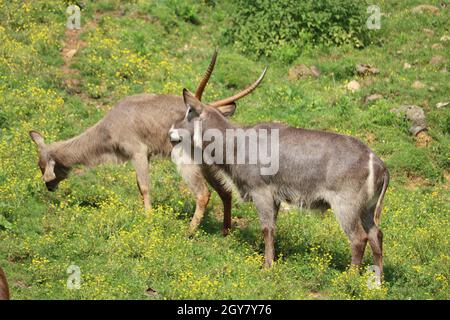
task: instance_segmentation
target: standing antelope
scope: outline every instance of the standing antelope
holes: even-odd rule
[[[169,133],[173,144],[195,151],[200,150],[203,162],[202,166],[215,173],[216,178],[232,181],[243,198],[254,202],[260,219],[265,245],[265,266],[270,267],[274,259],[274,240],[276,219],[280,204],[283,201],[313,208],[331,207],[340,225],[350,240],[352,255],[352,264],[361,264],[366,244],[368,240],[373,252],[374,263],[379,269],[379,276],[382,271],[382,233],[379,226],[383,200],[389,181],[389,174],[385,165],[368,147],[353,137],[327,132],[289,127],[278,123],[267,123],[245,128],[240,128],[230,123],[220,111],[203,103],[184,88],[183,95],[187,111],[184,119],[176,123]],[[267,174],[267,161],[260,159],[252,163],[248,161],[256,151],[256,146],[261,150],[270,150],[277,169]],[[253,141],[246,142],[238,132],[252,138],[251,132],[256,132]],[[244,154],[244,162],[229,161],[238,158]],[[226,160],[216,158],[226,150]]]
[[[8,282],[7,281],[6,276],[2,268],[0,268],[0,300],[9,300],[10,297],[9,292]]]
[[[144,202],[145,209],[151,209],[149,194],[149,158],[156,155],[169,156],[172,148],[168,135],[169,129],[174,123],[183,118],[186,111],[182,98],[174,95],[140,94],[125,98],[117,103],[107,114],[104,118],[81,134],[68,140],[46,144],[42,135],[35,131],[30,131],[30,137],[37,144],[39,155],[39,167],[42,173],[42,179],[49,191],[55,191],[60,181],[65,179],[74,165],[80,164],[90,167],[107,162],[120,163],[130,160],[135,168],[138,187]],[[224,220],[223,233],[226,235],[231,226],[231,193],[223,187],[223,184],[207,171],[196,165],[180,165],[178,169],[196,198],[196,209],[190,225],[190,233],[194,232],[201,221],[210,196],[205,180],[217,191],[223,203],[224,211]],[[196,91],[196,97],[200,100],[214,68],[217,56],[216,50],[205,74]],[[252,84],[251,90],[247,90],[235,96],[232,101],[225,103],[221,100],[214,103],[215,107],[225,110],[231,107],[234,111],[235,106],[234,102],[248,94],[258,86],[259,82]]]

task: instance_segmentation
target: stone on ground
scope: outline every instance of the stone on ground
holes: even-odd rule
[[[347,85],[347,89],[353,92],[360,90],[361,86],[356,80],[354,80],[350,81]]]

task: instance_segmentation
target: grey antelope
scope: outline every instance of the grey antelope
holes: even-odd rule
[[[120,101],[108,112],[104,118],[81,134],[68,140],[46,144],[42,135],[35,131],[30,131],[30,137],[37,144],[39,156],[38,165],[42,173],[42,179],[49,191],[55,190],[60,182],[66,178],[73,166],[79,164],[91,167],[107,162],[120,163],[130,160],[135,168],[138,187],[146,209],[152,208],[149,196],[149,159],[156,155],[169,156],[172,148],[168,135],[169,130],[172,125],[183,118],[186,112],[182,97],[165,94],[141,94],[127,97]],[[201,221],[210,196],[206,181],[217,191],[223,203],[224,211],[224,222],[223,231],[225,235],[231,226],[231,193],[207,170],[195,165],[180,165],[178,169],[191,191],[196,195],[196,208],[189,230],[193,232]],[[235,101],[247,95],[260,84],[257,80],[253,85],[228,99],[217,101],[209,104],[224,112],[230,110],[234,111]],[[196,90],[196,97],[200,100],[214,68],[217,56],[216,49],[206,72]]]
[[[184,119],[175,124],[169,133],[175,146],[189,144],[191,149],[201,148],[203,160],[202,166],[215,175],[218,180],[232,182],[244,200],[252,200],[258,212],[265,243],[265,266],[271,266],[274,259],[274,248],[275,226],[280,204],[283,201],[308,207],[323,209],[331,207],[340,225],[350,240],[352,255],[352,264],[361,265],[367,240],[371,246],[375,266],[379,268],[379,276],[382,271],[382,233],[379,226],[383,200],[389,181],[389,173],[384,163],[365,145],[354,137],[334,133],[296,128],[277,123],[266,123],[244,128],[231,124],[220,110],[204,104],[184,88],[183,95],[187,111]],[[271,148],[278,163],[277,171],[266,175],[262,169],[268,164],[259,159],[253,163],[248,162],[250,147],[256,145],[267,150],[273,142],[278,148]],[[249,131],[267,131],[269,135],[255,135],[253,141],[241,140],[234,133],[239,130],[251,138]],[[240,153],[246,155],[245,163],[236,163],[228,160],[237,158]],[[221,151],[226,150],[227,161],[215,158]],[[211,150],[210,156],[205,150]]]
[[[10,296],[9,293],[9,289],[7,281],[6,276],[2,268],[0,268],[0,300],[9,300]]]

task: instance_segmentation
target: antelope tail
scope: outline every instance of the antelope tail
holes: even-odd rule
[[[374,221],[377,226],[379,226],[381,221],[381,213],[383,205],[384,197],[389,183],[389,179],[390,179],[388,170],[386,168],[383,179],[383,186],[376,205],[374,215]]]

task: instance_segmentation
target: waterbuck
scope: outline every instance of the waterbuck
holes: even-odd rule
[[[184,88],[183,96],[187,111],[184,119],[176,123],[169,133],[175,152],[181,145],[183,150],[188,150],[193,160],[199,148],[203,167],[214,173],[217,179],[224,181],[231,181],[244,200],[252,200],[258,212],[265,243],[265,266],[270,267],[274,259],[274,242],[276,218],[282,201],[312,208],[327,208],[331,207],[340,225],[350,240],[352,255],[352,264],[361,265],[366,243],[369,241],[373,254],[374,263],[381,275],[382,268],[382,233],[379,226],[383,200],[389,181],[389,174],[385,165],[370,149],[357,139],[349,136],[321,131],[294,128],[278,123],[266,123],[244,128],[231,124],[219,110],[204,104]],[[252,163],[248,161],[257,152],[259,156],[271,149],[271,159],[277,164],[269,167],[267,159],[258,158]],[[246,137],[254,139],[248,143]],[[246,161],[236,161],[240,157]]]
[[[145,209],[151,209],[149,194],[149,158],[156,155],[169,156],[172,148],[168,135],[169,130],[172,125],[183,118],[186,112],[182,97],[172,95],[146,94],[140,94],[127,97],[120,101],[108,112],[104,118],[81,134],[68,140],[46,144],[42,135],[35,131],[30,131],[30,137],[37,144],[39,155],[38,165],[42,173],[42,179],[49,191],[55,190],[60,182],[66,178],[73,166],[79,164],[91,167],[107,162],[120,163],[130,160],[135,168],[138,187],[144,202]],[[223,187],[223,184],[207,171],[196,165],[180,165],[178,168],[189,188],[196,196],[196,209],[190,225],[190,233],[194,232],[201,220],[210,197],[210,193],[205,180],[217,191],[223,203],[224,209],[224,222],[223,231],[225,235],[231,226],[231,193]],[[259,82],[255,82],[249,89],[243,91],[229,99],[213,102],[216,108],[226,110],[235,108],[235,101],[248,94],[258,86]],[[200,100],[215,65],[217,54],[217,49],[212,58],[208,68],[196,91],[196,97]]]
[[[10,296],[9,295],[9,289],[7,281],[6,276],[2,268],[0,268],[0,300],[9,300]]]

